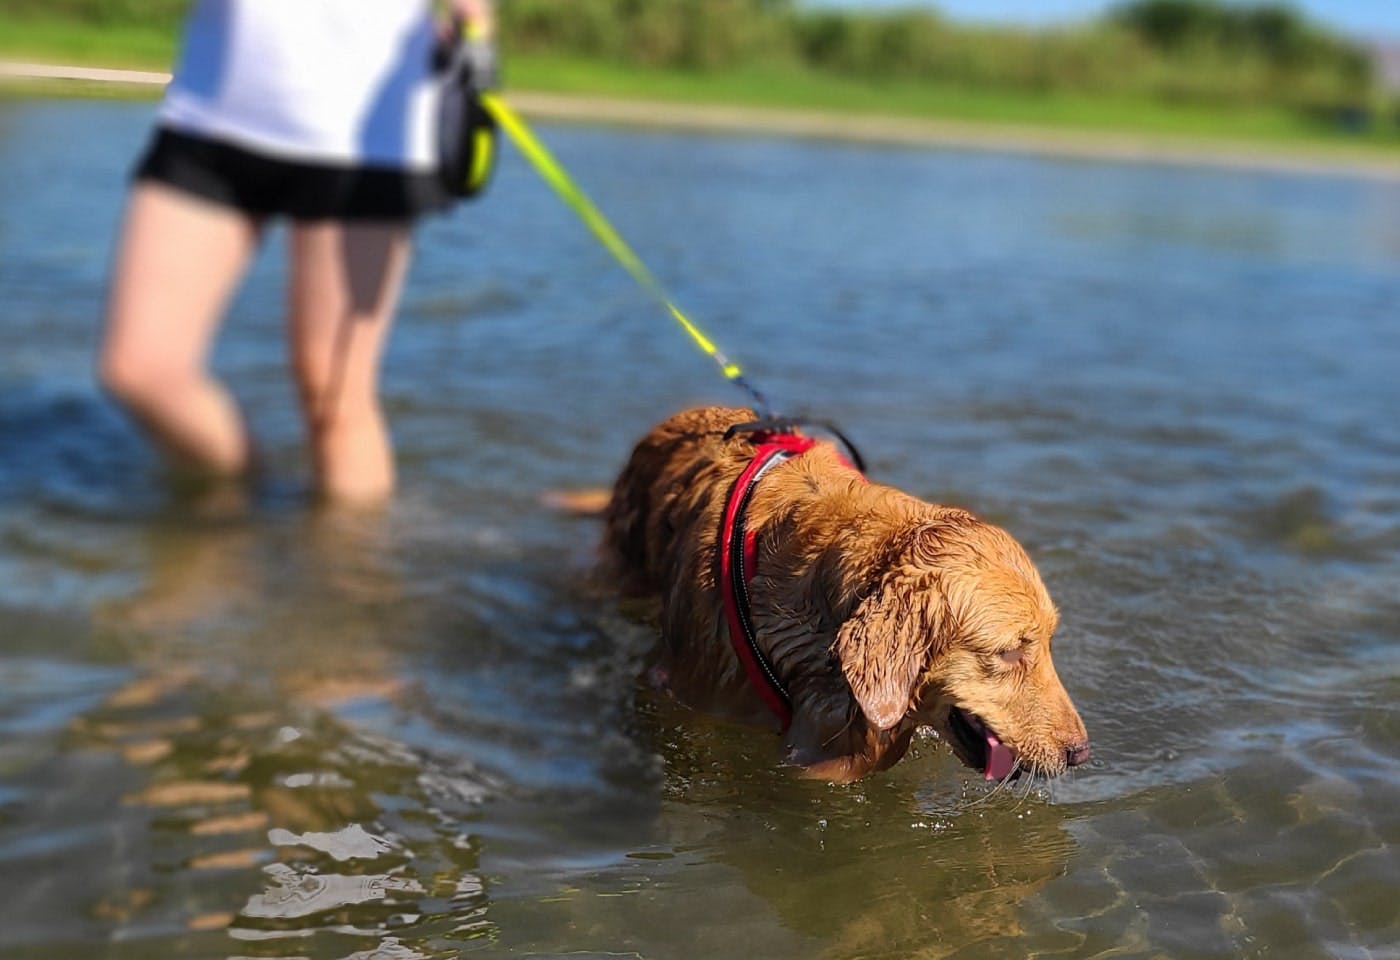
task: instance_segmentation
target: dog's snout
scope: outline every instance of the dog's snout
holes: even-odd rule
[[[1067,746],[1065,752],[1066,766],[1071,767],[1079,766],[1087,762],[1091,756],[1091,746],[1088,740],[1081,740]]]

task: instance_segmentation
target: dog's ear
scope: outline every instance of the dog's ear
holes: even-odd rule
[[[942,619],[943,598],[935,575],[888,578],[879,591],[864,599],[837,632],[833,648],[852,693],[868,721],[882,731],[896,726],[910,708],[918,678],[927,665]]]

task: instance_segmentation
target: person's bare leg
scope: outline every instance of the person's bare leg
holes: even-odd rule
[[[259,244],[258,222],[236,211],[211,204],[159,184],[139,183],[132,190],[115,258],[98,366],[101,383],[179,462],[210,473],[232,475],[246,471],[252,449],[242,418],[231,396],[207,369],[208,355],[227,301]]]
[[[380,362],[411,255],[410,230],[406,223],[312,222],[295,224],[290,237],[292,260],[289,330],[292,358],[313,456],[318,491],[330,501],[355,504],[377,503],[389,497],[395,484],[391,444],[378,396]]]

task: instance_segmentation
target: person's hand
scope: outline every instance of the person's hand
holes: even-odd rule
[[[491,0],[453,0],[450,4],[454,20],[462,32],[462,36],[468,39],[483,39],[494,42],[496,30],[494,6]]]
[[[491,4],[485,0],[454,0],[452,16],[439,24],[439,41],[435,59],[440,70],[460,64],[469,71],[472,85],[479,89],[494,89],[499,83],[498,59],[494,42],[494,16]]]

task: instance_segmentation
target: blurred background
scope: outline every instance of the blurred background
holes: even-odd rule
[[[285,235],[274,228],[230,311],[212,360],[246,411],[267,467],[252,487],[206,493],[176,486],[92,380],[96,332],[123,190],[153,120],[159,83],[0,80],[0,876],[0,958],[597,958],[1393,958],[1400,939],[1400,393],[1400,168],[1391,2],[1266,6],[1185,0],[884,6],[718,0],[502,0],[506,92],[689,313],[782,405],[835,417],[863,448],[875,479],[986,515],[1025,543],[1062,611],[1055,662],[1094,739],[1095,761],[1072,778],[995,794],[929,736],[892,771],[847,788],[800,781],[778,766],[773,737],[686,713],[635,683],[651,639],[589,577],[598,527],[540,506],[547,491],[608,485],[645,429],[681,406],[742,401],[509,148],[486,196],[424,224],[383,376],[402,489],[382,513],[315,509],[283,339]],[[168,70],[184,4],[160,0],[0,0],[0,61],[20,65]]]
[[[1383,0],[1302,4],[1226,2],[1222,0],[1061,0],[1055,3],[958,1],[942,4],[776,0],[569,0],[506,0],[500,4],[510,82],[517,88],[860,111],[994,121],[1291,139],[1396,138],[1400,14]],[[0,54],[55,57],[110,66],[168,67],[178,24],[188,0],[8,0],[0,14]]]

